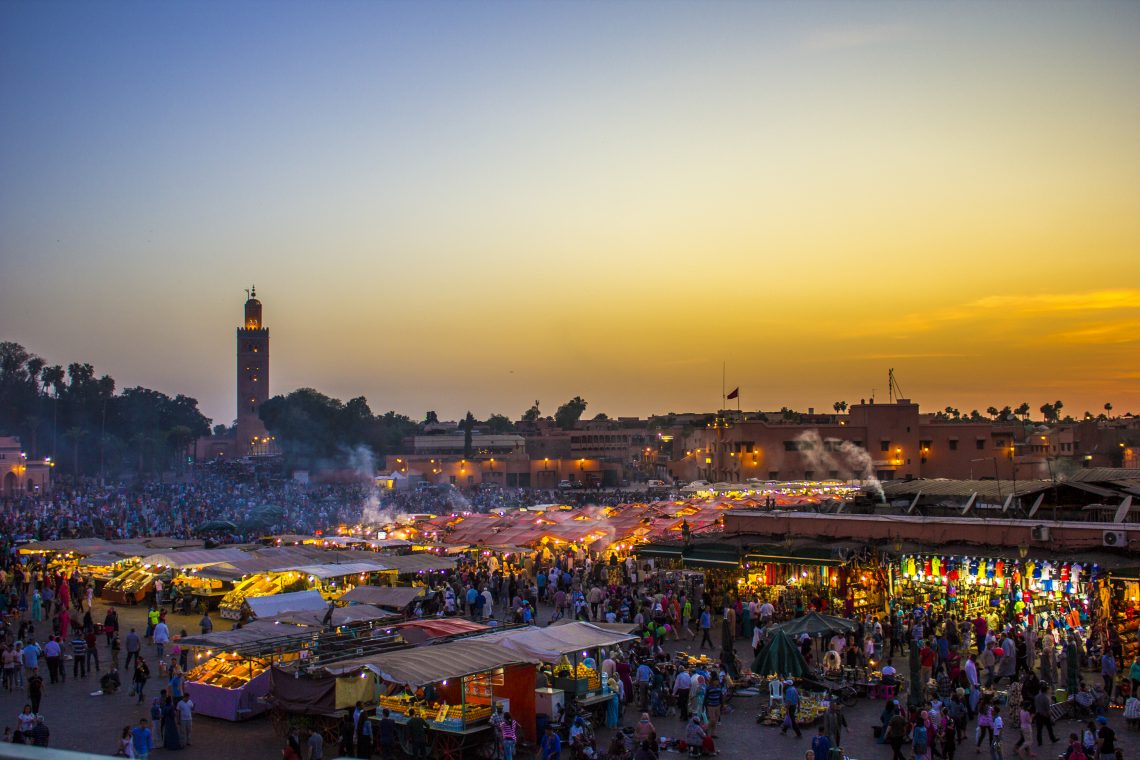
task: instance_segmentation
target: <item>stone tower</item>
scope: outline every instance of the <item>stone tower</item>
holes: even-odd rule
[[[272,443],[259,415],[260,406],[269,398],[268,388],[269,372],[269,332],[262,322],[262,304],[256,297],[256,289],[251,288],[244,306],[244,323],[237,330],[237,398],[236,455],[241,456],[269,453]]]

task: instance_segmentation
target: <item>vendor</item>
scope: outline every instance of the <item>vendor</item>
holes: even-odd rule
[[[882,683],[890,685],[896,683],[897,670],[889,663],[884,665],[881,671]]]

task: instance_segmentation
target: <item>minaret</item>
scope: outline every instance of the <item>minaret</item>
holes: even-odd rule
[[[256,290],[251,286],[244,308],[244,324],[237,329],[237,398],[236,453],[240,456],[269,452],[270,444],[268,433],[259,416],[260,407],[269,397],[268,389],[269,369],[269,331],[262,323],[262,304],[256,297]]]

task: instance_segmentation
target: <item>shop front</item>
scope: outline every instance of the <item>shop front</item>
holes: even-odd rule
[[[976,554],[905,554],[893,560],[890,569],[892,611],[905,613],[918,608],[934,614],[944,613],[967,619],[982,617],[998,620],[1018,620],[1037,627],[1045,627],[1050,623],[1068,629],[1086,627],[1099,616],[1102,606],[1098,588],[1105,578],[1096,565],[1031,556],[1008,556],[995,551]]]

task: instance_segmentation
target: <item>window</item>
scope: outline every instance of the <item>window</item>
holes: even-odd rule
[[[890,452],[890,440],[881,440],[881,452]]]
[[[814,480],[815,475],[814,470],[804,470],[804,480]]]
[[[768,479],[774,481],[779,479],[779,471],[769,471],[768,475]]]
[[[958,450],[958,440],[952,438],[949,442],[949,450],[954,451]]]
[[[985,440],[983,439],[978,439],[976,442],[976,448],[979,450],[984,450],[985,448]]]
[[[809,451],[814,449],[814,443],[810,441],[798,440],[793,440],[791,441],[784,441],[784,447],[785,451]]]
[[[860,448],[863,448],[863,441],[861,440],[855,440],[854,442],[853,440],[853,445]]]
[[[838,479],[839,475],[839,471],[834,469],[829,471],[828,475],[829,479]]]

